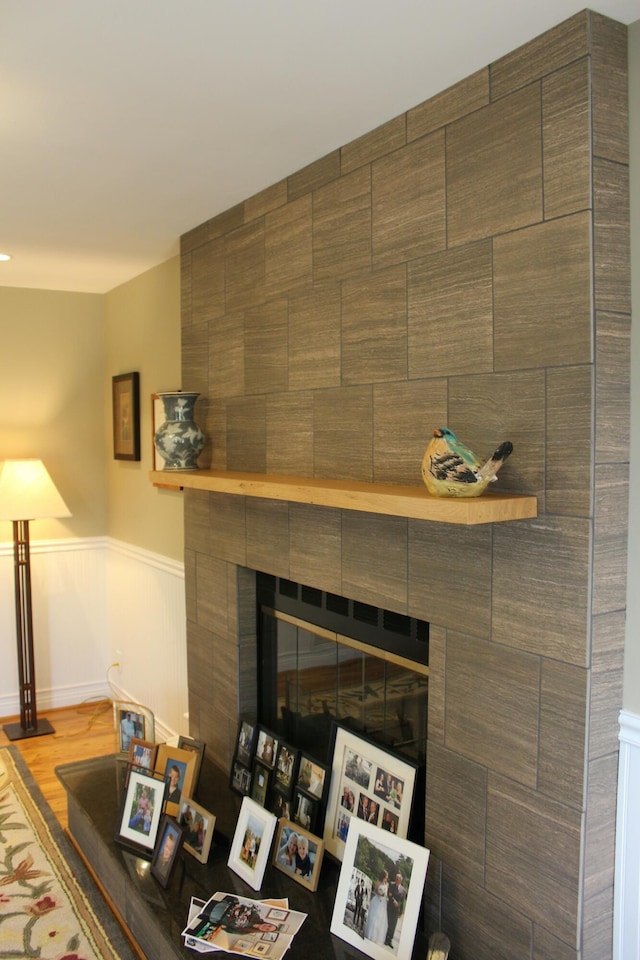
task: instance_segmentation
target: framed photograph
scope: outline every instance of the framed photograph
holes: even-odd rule
[[[156,843],[165,800],[166,781],[152,772],[144,772],[130,767],[127,784],[124,790],[122,803],[114,839],[121,845],[129,848],[139,856],[151,859]]]
[[[245,796],[242,802],[228,860],[228,866],[248,883],[256,891],[261,887],[277,822],[276,817],[250,798]]]
[[[377,827],[353,817],[350,822],[338,884],[330,930],[334,934],[365,953],[375,960],[387,960],[391,957],[410,957],[412,952],[423,894],[429,855],[429,851],[415,843],[383,832]]]
[[[169,884],[173,872],[183,843],[183,830],[175,820],[165,814],[162,818],[158,834],[158,838],[151,862],[151,873],[162,886],[166,888]]]
[[[165,743],[159,745],[156,760],[155,771],[167,780],[166,811],[170,816],[177,817],[182,796],[188,797],[192,796],[194,775],[197,761],[197,756],[194,752],[176,747],[172,747]]]
[[[207,863],[210,851],[216,820],[216,816],[206,810],[190,798],[183,798],[180,803],[178,821],[184,832],[184,849],[197,860],[202,863]]]
[[[235,760],[232,766],[230,784],[231,789],[235,792],[243,796],[249,796],[251,791],[252,775],[252,770],[244,766]]]
[[[350,819],[354,819],[381,827],[388,812],[393,817],[396,835],[406,839],[410,820],[416,774],[416,765],[391,753],[380,746],[335,723],[334,728],[331,775],[324,827],[325,850],[338,859],[342,859]]]
[[[288,797],[291,796],[294,780],[296,773],[296,764],[299,750],[280,740],[276,755],[273,788]]]
[[[205,743],[186,736],[179,736],[177,748],[194,752],[197,756],[197,758],[194,776],[193,796],[197,796],[197,789],[206,746]]]
[[[239,726],[234,759],[244,767],[250,767],[254,755],[257,727],[246,720],[241,720]]]
[[[154,716],[152,712],[142,705],[132,702],[115,700],[113,704],[115,733],[116,737],[116,752],[128,756],[132,738],[154,743],[155,739],[155,731]]]
[[[327,765],[320,763],[303,752],[300,756],[296,785],[297,789],[301,790],[317,800],[322,800],[325,794],[325,790],[328,785],[328,779],[327,775],[328,769]]]
[[[291,800],[280,793],[276,791],[272,791],[267,805],[269,810],[279,819],[283,818],[290,820],[291,818]]]
[[[313,831],[317,830],[319,802],[296,788],[294,791],[292,802],[292,814],[291,819],[299,826],[307,830]]]
[[[139,375],[136,371],[112,377],[113,425],[113,445],[114,459],[136,461],[140,461],[140,417],[139,394]]]
[[[286,820],[279,821],[273,857],[273,866],[285,873],[302,885],[313,891],[317,889],[320,871],[324,850],[324,843],[320,838],[302,829],[296,824]]]
[[[250,794],[251,798],[262,806],[266,806],[270,780],[273,771],[257,760],[254,760],[252,772],[252,778]]]
[[[279,742],[278,737],[270,731],[261,726],[258,728],[255,758],[270,769],[274,769]]]
[[[157,744],[136,737],[132,737],[130,742],[128,760],[130,766],[142,771],[153,771],[155,768],[155,763],[157,751]]]

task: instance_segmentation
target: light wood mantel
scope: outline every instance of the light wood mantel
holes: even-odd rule
[[[176,472],[152,471],[149,477],[154,484],[196,489],[214,492],[323,506],[384,515],[456,524],[481,524],[537,517],[537,500],[535,496],[509,494],[497,492],[474,498],[445,499],[431,496],[424,487],[339,480],[318,479],[250,473],[202,470]]]

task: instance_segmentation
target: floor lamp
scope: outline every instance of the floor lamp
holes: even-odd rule
[[[38,719],[37,713],[32,611],[29,528],[30,520],[67,517],[71,515],[41,460],[25,460],[8,460],[0,465],[0,520],[10,520],[13,524],[16,630],[19,682],[20,722],[4,725],[4,730],[10,741],[53,733],[54,729],[46,719]]]

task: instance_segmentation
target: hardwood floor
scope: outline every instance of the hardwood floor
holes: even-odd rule
[[[78,706],[37,712],[48,719],[54,728],[53,734],[13,741],[29,767],[45,797],[63,827],[67,827],[66,795],[55,773],[55,768],[60,764],[114,753],[116,748],[112,706],[111,701],[106,700],[90,701]],[[12,722],[20,718],[11,717],[0,720],[0,747],[10,743],[2,727],[3,723]]]

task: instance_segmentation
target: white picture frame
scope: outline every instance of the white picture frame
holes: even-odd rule
[[[386,827],[389,822],[387,815],[392,815],[393,835],[403,838],[407,837],[410,821],[417,768],[415,764],[388,751],[377,744],[356,734],[344,727],[336,724],[334,734],[330,784],[324,826],[325,851],[341,861],[343,857],[346,837],[351,819],[358,819],[378,827]],[[380,774],[401,788],[400,798],[391,799],[388,792],[377,787]],[[367,821],[363,807],[366,800],[367,808],[375,809],[375,818]]]
[[[244,796],[239,814],[228,860],[228,866],[248,883],[255,891],[260,889],[270,854],[271,847],[277,823],[276,817],[249,797]]]
[[[332,933],[375,960],[400,960],[412,955],[429,858],[429,850],[412,842],[389,833],[356,818],[351,818],[336,894],[330,929]],[[389,896],[392,891],[389,878],[397,873],[401,874],[405,895],[401,912],[396,919],[390,943],[385,942],[390,929],[388,905]],[[359,883],[364,885],[364,915],[357,916],[357,904],[356,889]],[[381,872],[384,868],[388,877],[385,883]]]

